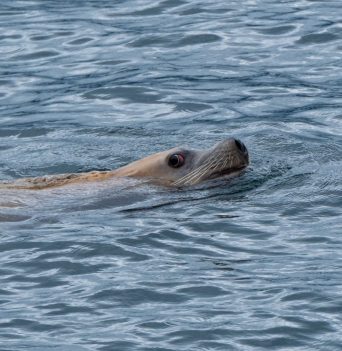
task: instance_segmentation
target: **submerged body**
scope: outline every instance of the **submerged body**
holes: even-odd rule
[[[154,154],[112,171],[96,171],[85,173],[74,173],[23,179],[10,183],[5,183],[0,185],[1,188],[32,189],[41,189],[61,186],[74,183],[80,183],[105,180],[112,178],[121,178],[125,177],[142,178],[147,180],[154,184],[179,187],[198,184],[203,181],[226,175],[234,176],[239,174],[249,163],[248,151],[243,143],[236,139],[231,138],[223,141],[217,144],[212,148],[207,150],[193,150],[179,147]]]

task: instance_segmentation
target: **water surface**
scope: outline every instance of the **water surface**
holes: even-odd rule
[[[50,174],[112,169],[152,153],[179,145],[206,148],[229,136],[240,138],[250,150],[251,165],[245,174],[230,182],[220,182],[181,191],[142,185],[134,182],[87,185],[36,192],[0,192],[0,350],[102,350],[169,351],[192,350],[341,350],[342,277],[341,234],[342,157],[341,70],[342,40],[341,1],[203,1],[169,0],[152,3],[144,1],[4,1],[0,4],[0,179],[7,180]]]

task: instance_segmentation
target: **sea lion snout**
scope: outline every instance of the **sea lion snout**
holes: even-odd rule
[[[192,150],[193,157],[192,162],[189,162],[182,177],[179,174],[172,184],[176,186],[194,185],[202,181],[213,179],[222,176],[232,176],[240,174],[249,164],[249,159],[247,147],[240,140],[233,138],[229,138],[218,143],[208,150]]]
[[[247,166],[249,163],[249,155],[248,150],[244,143],[240,140],[235,138],[229,138],[227,139],[222,141],[215,145],[212,150],[213,153],[217,153],[226,154],[230,157],[234,155],[237,162],[237,163],[241,163],[241,166]]]
[[[234,139],[235,143],[235,144],[240,151],[244,153],[248,152],[247,151],[247,148],[245,146],[240,140],[236,139]]]
[[[236,148],[238,149],[241,154],[242,154],[246,161],[247,166],[249,162],[249,156],[248,151],[244,143],[242,142],[238,139],[233,139],[235,143]]]

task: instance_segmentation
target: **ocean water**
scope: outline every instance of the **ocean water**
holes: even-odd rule
[[[0,351],[71,351],[290,350],[341,350],[342,340],[342,46],[341,1],[272,0],[214,1],[167,0],[155,2],[126,0],[106,1],[0,0],[0,179],[6,181],[49,174],[113,169],[152,153],[180,145],[204,149],[230,136],[240,138],[249,149],[251,165],[242,176],[229,182],[216,182],[182,190],[148,186],[131,180],[123,183],[107,182],[37,191],[0,191]]]

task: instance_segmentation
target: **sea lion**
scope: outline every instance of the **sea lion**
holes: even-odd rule
[[[242,142],[234,138],[230,138],[219,143],[207,150],[193,150],[186,148],[178,147],[165,151],[156,153],[117,169],[110,171],[96,171],[85,173],[75,173],[22,179],[14,182],[0,185],[3,188],[30,189],[41,189],[66,185],[66,184],[98,181],[116,177],[116,178],[129,177],[145,179],[152,183],[160,185],[179,187],[194,185],[204,181],[226,175],[235,176],[241,173],[249,164],[249,157],[247,149]]]

